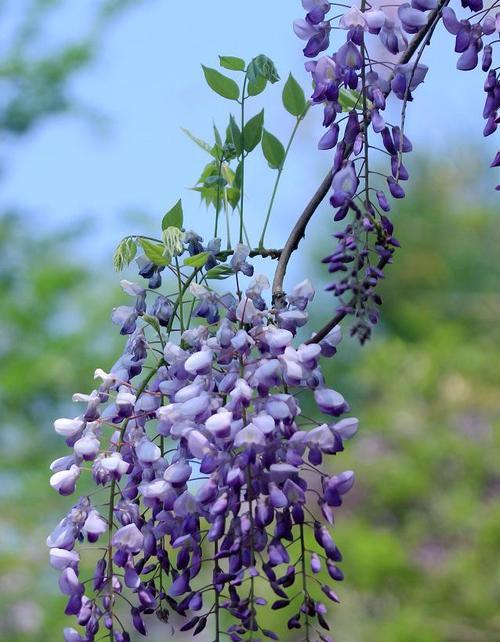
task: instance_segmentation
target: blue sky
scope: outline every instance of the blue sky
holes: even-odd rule
[[[71,91],[82,102],[98,109],[107,119],[106,127],[95,127],[69,115],[44,122],[31,136],[10,148],[8,170],[2,185],[2,205],[20,205],[36,214],[37,220],[44,227],[73,222],[83,215],[95,216],[92,244],[85,246],[90,255],[111,252],[122,234],[137,231],[137,223],[124,212],[145,212],[158,219],[182,195],[190,225],[208,231],[206,211],[198,206],[198,195],[185,189],[193,185],[205,161],[205,155],[188,140],[179,128],[186,127],[202,137],[210,135],[212,120],[224,127],[230,104],[209,91],[203,80],[200,63],[216,67],[218,54],[237,55],[248,59],[261,52],[273,58],[283,80],[291,70],[305,88],[310,85],[302,63],[301,43],[291,30],[293,19],[302,15],[300,0],[230,0],[206,2],[177,3],[148,0],[124,15],[108,34],[96,63],[76,78]],[[439,30],[433,47],[431,68],[426,81],[417,91],[419,116],[410,105],[406,130],[420,152],[434,152],[445,149],[451,163],[456,150],[470,140],[481,147],[485,169],[494,152],[493,141],[482,139],[483,74],[479,71],[456,72],[452,36]],[[300,209],[328,167],[329,153],[318,152],[315,144],[320,134],[321,110],[314,110],[301,130],[285,173],[276,211],[281,215],[271,226],[270,245],[279,245]],[[273,173],[258,162],[249,168],[247,210],[253,221],[261,215],[270,193]],[[278,107],[282,85],[275,85],[265,94],[266,128],[284,139],[293,125],[291,117]],[[71,3],[63,18],[51,25],[55,34],[76,31],[81,23],[82,0]]]

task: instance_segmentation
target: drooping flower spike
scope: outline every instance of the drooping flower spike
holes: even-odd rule
[[[295,22],[296,35],[308,41],[304,53],[308,59],[306,69],[311,72],[313,83],[312,103],[323,106],[326,132],[320,139],[318,147],[323,150],[335,149],[333,161],[330,202],[335,209],[334,221],[348,219],[343,232],[336,234],[338,248],[324,260],[338,279],[328,287],[340,300],[339,315],[353,314],[357,319],[352,331],[363,343],[370,335],[370,325],[377,322],[379,316],[377,308],[381,301],[376,291],[377,282],[383,277],[381,268],[391,260],[398,243],[392,234],[392,224],[386,214],[390,209],[388,194],[395,199],[405,198],[403,183],[410,177],[402,157],[413,147],[404,132],[406,109],[416,89],[425,79],[428,69],[420,58],[438,22],[442,20],[447,30],[456,36],[455,50],[460,53],[457,69],[468,70],[477,67],[482,50],[481,67],[487,74],[485,85],[486,99],[483,115],[486,121],[483,135],[490,136],[497,129],[500,94],[499,69],[492,69],[493,47],[498,44],[500,17],[497,3],[483,10],[483,1],[461,3],[472,14],[472,18],[459,19],[447,0],[414,0],[395,8],[388,5],[377,7],[363,1],[360,7],[353,6],[334,18],[328,19],[331,12],[339,13],[336,3],[321,4],[321,26],[312,23],[309,3],[302,3],[307,12],[306,18]],[[402,116],[400,125],[387,124],[383,114],[389,94],[402,101]],[[375,171],[372,157],[380,151],[390,159],[390,172],[381,183],[379,168]],[[315,46],[319,29],[325,34],[320,47]],[[487,37],[491,44],[484,44]]]
[[[296,286],[279,314],[268,308],[263,295],[270,282],[259,274],[238,297],[221,295],[191,281],[193,319],[202,323],[183,330],[179,342],[174,341],[174,305],[166,297],[148,292],[143,286],[123,280],[123,290],[135,299],[136,322],[119,328],[128,338],[123,355],[108,372],[96,370],[99,387],[89,394],[75,394],[75,402],[83,406],[76,419],[56,419],[55,428],[72,452],[52,464],[51,486],[62,495],[73,494],[83,470],[110,496],[108,508],[103,512],[94,497],[81,497],[48,538],[52,566],[60,572],[60,589],[67,598],[66,614],[75,616],[78,627],[65,628],[65,641],[94,640],[104,629],[113,640],[130,640],[127,622],[144,636],[152,613],[165,620],[172,610],[184,619],[178,630],[199,633],[207,626],[220,632],[222,618],[230,623],[227,632],[231,640],[257,639],[260,634],[277,640],[259,612],[271,598],[271,609],[290,607],[294,613],[288,617],[289,628],[327,629],[325,601],[339,601],[330,585],[308,582],[306,577],[324,567],[334,582],[344,578],[337,564],[342,558],[324,522],[332,524],[334,512],[355,480],[351,470],[333,474],[321,464],[344,449],[344,441],[356,433],[357,419],[338,419],[350,409],[342,395],[326,386],[319,361],[334,354],[341,335],[337,327],[324,342],[306,345],[295,339],[297,329],[308,321],[307,307],[314,297],[314,289],[307,279]],[[80,580],[79,565],[87,553],[79,544],[84,541],[101,546],[91,585]],[[238,245],[230,261],[232,272],[252,274],[248,247]],[[301,415],[300,400],[310,390],[325,423],[312,422]],[[203,302],[209,297],[217,323],[207,321]],[[306,530],[313,532],[315,545],[306,542]],[[156,326],[157,344],[148,334]]]

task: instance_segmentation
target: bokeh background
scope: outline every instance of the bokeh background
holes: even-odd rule
[[[181,195],[192,226],[208,231],[208,217],[190,188],[199,175],[204,156],[179,130],[184,125],[200,136],[209,135],[213,120],[224,124],[228,106],[208,91],[202,80],[199,62],[216,67],[217,55],[270,55],[284,79],[290,70],[307,87],[299,43],[291,33],[291,21],[303,13],[298,0],[265,0],[174,3],[157,0],[1,0],[0,5],[0,635],[2,642],[51,642],[61,639],[63,601],[58,594],[55,572],[48,568],[45,538],[67,506],[48,486],[48,465],[64,448],[52,429],[53,418],[67,414],[72,392],[90,390],[94,368],[110,366],[122,343],[108,320],[110,309],[122,300],[110,256],[123,234],[155,232],[163,213]],[[336,642],[498,642],[500,638],[500,475],[499,471],[500,375],[500,226],[492,170],[486,170],[494,142],[481,140],[482,80],[480,72],[454,73],[455,56],[450,36],[438,31],[428,79],[417,91],[418,107],[409,107],[408,132],[418,150],[411,162],[413,188],[394,218],[402,248],[383,285],[384,318],[371,343],[362,349],[347,338],[328,370],[333,386],[346,394],[362,428],[342,456],[342,467],[355,469],[358,481],[337,520],[336,539],[344,552],[346,581],[340,588],[342,603],[330,618]],[[269,238],[279,248],[299,206],[306,202],[329,163],[325,155],[315,151],[321,116],[314,111],[303,126],[289,162]],[[325,279],[319,260],[330,248],[331,218],[326,206],[292,266],[290,280],[308,273],[320,283]],[[249,170],[249,209],[257,218],[266,203],[272,179],[256,165]],[[280,108],[278,84],[265,97],[267,128],[284,138],[292,123]],[[334,304],[318,294],[317,323]]]

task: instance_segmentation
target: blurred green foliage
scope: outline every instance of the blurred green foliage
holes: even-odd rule
[[[46,536],[61,517],[61,506],[56,496],[47,492],[47,467],[60,446],[51,428],[54,415],[63,415],[73,392],[79,389],[88,390],[95,364],[108,365],[118,348],[106,322],[109,312],[109,288],[98,279],[96,268],[74,258],[85,235],[82,227],[72,222],[71,230],[40,237],[34,213],[0,211],[0,434],[2,446],[0,456],[0,638],[6,642],[50,641],[61,638],[63,604],[54,584],[54,576],[47,567]],[[72,111],[81,115],[88,111],[72,96],[71,83],[76,73],[94,60],[107,29],[127,7],[138,4],[138,0],[106,0],[96,3],[82,3],[82,22],[78,33],[52,29],[54,20],[63,20],[69,0],[0,0],[0,128],[4,141],[26,135],[45,118]]]
[[[61,443],[52,429],[53,418],[74,412],[71,402],[72,392],[91,389],[93,371],[97,366],[109,367],[118,351],[119,342],[109,326],[109,309],[112,298],[110,287],[104,285],[93,268],[73,258],[82,239],[82,229],[41,238],[32,234],[30,222],[16,215],[3,215],[0,219],[0,398],[1,415],[0,436],[2,447],[0,474],[0,639],[10,642],[46,641],[60,639],[62,604],[55,582],[55,576],[47,566],[46,536],[63,516],[65,504],[47,488],[48,464],[61,453]],[[65,505],[74,503],[70,497]]]
[[[13,135],[24,135],[44,118],[70,111],[90,115],[91,111],[71,94],[71,81],[76,74],[94,60],[107,29],[118,16],[128,7],[139,4],[140,0],[103,0],[96,3],[88,2],[81,3],[82,18],[79,32],[57,29],[54,34],[53,24],[55,20],[64,25],[64,13],[69,4],[69,0],[0,0],[0,130]]]

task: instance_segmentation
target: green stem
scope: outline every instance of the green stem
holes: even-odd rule
[[[214,238],[217,238],[218,232],[218,225],[220,210],[220,183],[218,180],[217,187],[216,206],[215,225]],[[223,157],[220,158],[218,169],[218,174],[220,178],[221,173],[223,161]]]
[[[110,499],[108,515],[108,524],[109,528],[108,535],[108,545],[107,549],[108,557],[108,592],[110,600],[109,612],[112,616],[113,594],[112,580],[114,572],[113,561],[113,550],[112,543],[114,506],[115,506],[116,481],[113,479],[110,486]],[[137,398],[143,393],[150,381],[157,372],[163,361],[161,360],[157,366],[152,368],[145,378],[137,392]],[[121,450],[121,443],[130,419],[126,418],[120,430],[119,443],[118,441],[117,452]],[[110,642],[114,640],[113,624],[109,632],[109,636]]]
[[[306,566],[305,551],[304,530],[303,523],[300,523],[300,537],[301,551],[302,583],[303,588],[304,600],[306,599],[308,595],[306,577]],[[305,617],[305,642],[309,642],[309,620],[306,608]]]
[[[300,124],[305,117],[312,103],[307,103],[307,105],[303,112],[297,119],[285,150],[285,154],[281,166],[278,171],[271,198],[266,216],[262,233],[259,243],[260,248],[264,248],[264,241],[266,233],[278,188],[285,163],[290,149]]]
[[[250,249],[251,245],[247,231],[247,230],[245,225],[243,221],[243,231],[246,243]],[[239,205],[238,206],[238,213],[240,212]]]
[[[362,103],[363,115],[362,122],[366,123],[363,128],[364,140],[364,159],[365,163],[364,168],[365,188],[365,208],[367,213],[369,213],[370,196],[369,193],[369,151],[368,128],[367,90],[366,73],[366,59],[367,55],[364,36],[362,36],[361,48],[363,60],[363,65],[361,70],[362,84]],[[366,7],[366,0],[361,0],[361,11],[364,11]],[[403,139],[401,135],[401,140]]]
[[[245,114],[245,94],[247,82],[247,74],[245,77],[243,84],[241,104],[241,144],[242,148],[241,157],[241,169],[240,202],[240,219],[239,242],[243,244],[243,224],[244,186],[244,167],[245,155],[244,136]]]
[[[214,642],[220,642],[220,603],[218,590],[214,587],[215,591],[215,601],[214,605],[215,613],[216,635]],[[217,556],[218,552],[218,544],[217,540],[214,544],[214,556]],[[217,559],[215,561],[215,568],[216,574],[220,570],[219,563]]]
[[[181,331],[182,333],[184,330],[183,306],[183,293],[181,276],[179,263],[177,255],[175,259],[179,292],[179,316]]]
[[[252,488],[251,482],[250,465],[249,463],[247,466],[247,490],[249,509],[250,533],[250,544],[252,565],[255,565],[254,540],[253,536],[254,530],[253,505]],[[250,603],[249,607],[250,609],[250,625],[251,629],[249,642],[252,642],[253,638],[253,632],[256,621],[255,618],[255,579],[252,574],[250,577],[250,593],[249,597]]]
[[[173,307],[172,314],[167,327],[167,332],[168,336],[171,333],[176,313],[180,302],[182,298],[192,282],[195,278],[202,268],[196,268],[186,280],[180,290],[179,296],[176,300]]]
[[[226,224],[227,242],[227,250],[230,251],[231,249],[231,239],[230,228],[229,215],[226,206],[225,211]]]

